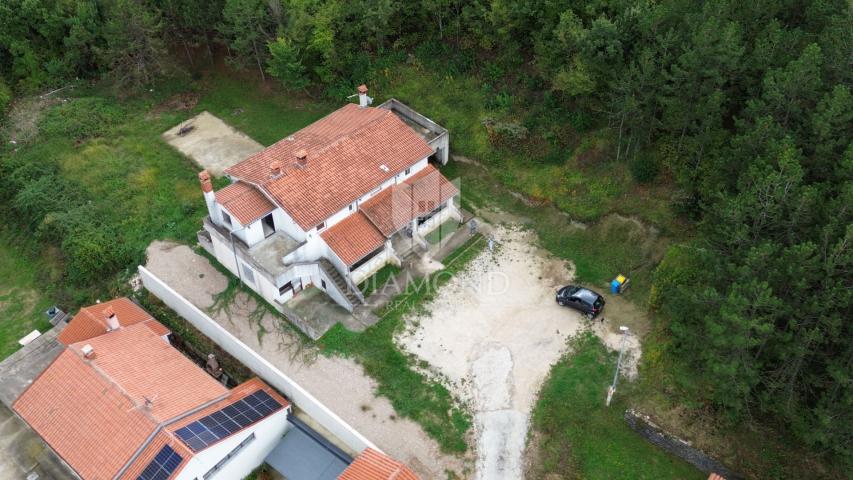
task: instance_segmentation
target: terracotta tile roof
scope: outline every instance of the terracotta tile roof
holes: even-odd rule
[[[121,476],[121,480],[137,480],[139,476],[146,468],[165,445],[169,445],[182,459],[182,463],[173,471],[173,478],[188,462],[192,458],[193,454],[182,442],[169,432],[165,430],[160,430],[151,441],[139,454],[127,468]]]
[[[286,408],[291,404],[288,401],[259,378],[255,377],[233,388],[230,392],[228,396],[188,416],[168,425],[167,429],[173,433],[185,426],[196,421],[248,396],[260,390],[264,390],[268,393]]]
[[[443,202],[459,193],[458,189],[450,182],[432,165],[428,165],[404,182],[388,188],[361,204],[360,209],[376,226],[388,238],[407,225],[415,218],[430,212]]]
[[[389,110],[347,104],[338,110],[230,168],[225,171],[228,175],[257,185],[266,190],[275,201],[283,207],[304,230],[309,230],[330,216],[410,166],[433,153],[433,149],[415,132]],[[296,153],[301,150],[307,151],[307,164],[303,167],[296,166]],[[283,175],[272,177],[270,166],[275,161],[281,162]]]
[[[340,480],[418,480],[418,477],[405,465],[371,448],[367,448],[344,470],[338,478]]]
[[[321,236],[327,244],[347,266],[353,264],[381,246],[386,239],[379,230],[360,211],[344,219],[321,234]]]
[[[238,181],[221,189],[215,193],[216,201],[227,209],[242,225],[246,226],[261,217],[275,209],[273,203],[255,187],[244,182]]]
[[[54,451],[84,479],[112,479],[140,446],[155,429],[156,424],[107,378],[98,373],[74,350],[66,349],[18,399],[12,408],[52,447]]]
[[[90,359],[91,365],[112,381],[128,397],[138,405],[144,405],[147,398],[152,404],[149,411],[152,418],[161,422],[171,419],[201,405],[228,395],[228,390],[173,347],[164,341],[145,325],[136,325],[117,330],[111,333],[73,344],[69,348],[79,352],[86,343],[95,350]]]
[[[124,327],[133,325],[142,322],[148,323],[150,328],[159,335],[164,335],[170,333],[168,329],[153,318],[150,314],[127,298],[124,297],[81,308],[71,321],[58,336],[59,341],[66,345],[78,342],[101,335],[107,332],[106,318],[104,311],[111,308],[116,315],[120,325]]]

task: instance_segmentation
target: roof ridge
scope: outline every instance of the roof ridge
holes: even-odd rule
[[[377,111],[384,110],[380,114],[364,123],[360,125],[352,131],[339,137],[315,151],[315,155],[320,155],[345,142],[356,138],[360,135],[369,130],[368,127],[371,127],[377,123],[388,118],[388,114],[394,115],[390,110],[381,109],[374,107],[362,107],[365,108],[370,108]]]
[[[145,411],[145,409],[140,407],[145,406],[137,403],[127,389],[109,375],[91,359],[86,358],[84,354],[74,346],[83,342],[78,342],[67,347],[77,356],[76,357],[95,372],[112,386],[116,387],[117,391],[127,398],[134,407],[130,410],[141,410],[144,416],[156,426],[162,423],[149,411]],[[145,329],[153,334],[153,332],[145,325],[143,321],[136,325],[145,326]],[[129,328],[136,326],[132,325]],[[87,343],[87,340],[82,341]]]

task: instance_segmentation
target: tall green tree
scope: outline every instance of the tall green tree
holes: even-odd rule
[[[101,61],[118,86],[136,88],[149,84],[164,72],[164,64],[167,60],[167,53],[163,39],[163,26],[159,11],[141,0],[113,0],[107,9],[106,19],[103,29],[105,45],[98,50]]]

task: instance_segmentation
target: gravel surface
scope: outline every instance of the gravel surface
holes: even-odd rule
[[[343,419],[377,445],[382,450],[408,465],[425,480],[446,478],[446,470],[455,471],[464,479],[464,459],[441,454],[436,442],[429,438],[415,422],[397,417],[388,399],[375,396],[376,384],[355,361],[337,357],[329,358],[319,355],[315,347],[302,345],[290,330],[276,327],[278,319],[270,315],[265,315],[260,324],[268,333],[259,336],[259,325],[249,320],[249,315],[255,308],[254,300],[242,294],[235,300],[230,317],[225,312],[210,314],[217,322],[292,378]],[[205,259],[184,245],[159,241],[151,244],[147,251],[147,268],[204,311],[213,304],[213,296],[225,289],[228,280]]]
[[[551,367],[565,351],[567,338],[586,326],[578,312],[556,305],[554,297],[556,290],[572,280],[574,274],[565,263],[534,247],[532,234],[508,226],[491,230],[498,244],[494,252],[486,251],[471,262],[468,268],[442,287],[434,301],[426,307],[426,313],[408,319],[409,328],[396,339],[403,349],[426,361],[434,372],[446,380],[450,387],[470,404],[474,412],[477,456],[475,478],[484,480],[503,479],[521,479],[523,475],[523,455],[529,416],[540,387]],[[612,331],[615,327],[607,320],[591,327],[609,346],[617,346],[622,337]],[[636,350],[628,359],[628,371],[637,368],[631,358],[639,358],[639,343],[633,340],[628,347]]]

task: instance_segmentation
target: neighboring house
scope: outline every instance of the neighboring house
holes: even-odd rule
[[[368,448],[361,453],[338,478],[340,480],[418,480],[418,477],[405,465],[375,450]]]
[[[121,298],[81,309],[58,337],[67,347],[54,361],[20,396],[13,405],[14,411],[33,428],[70,468],[81,478],[103,480],[113,479],[154,480],[179,479],[241,479],[261,463],[289,428],[287,417],[291,408],[288,401],[256,377],[229,390],[169,344],[169,330],[128,299]]]
[[[208,172],[198,174],[209,212],[199,236],[200,242],[217,260],[279,310],[299,291],[313,284],[349,311],[365,300],[355,286],[388,263],[398,264],[409,249],[428,246],[422,237],[449,219],[462,220],[453,198],[460,192],[433,165],[447,163],[449,136],[445,129],[394,99],[374,108],[368,106],[367,87],[359,87],[360,105],[349,104],[224,171],[233,183],[214,192]]]

